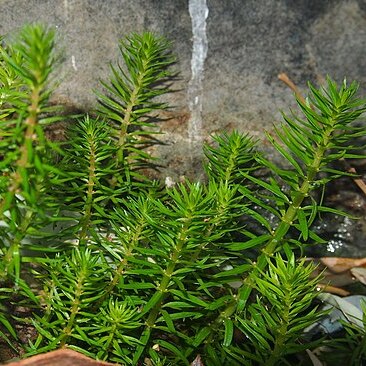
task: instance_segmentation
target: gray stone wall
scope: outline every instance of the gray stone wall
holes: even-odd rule
[[[177,91],[169,96],[168,101],[175,107],[166,115],[172,119],[162,125],[162,129],[168,133],[161,139],[167,144],[153,152],[160,156],[167,167],[161,171],[163,180],[167,175],[177,180],[181,175],[189,176],[200,175],[200,153],[202,142],[208,139],[211,133],[236,129],[250,132],[261,139],[263,129],[271,129],[272,124],[280,120],[279,110],[295,106],[291,92],[276,76],[281,72],[286,72],[298,86],[304,87],[307,80],[318,83],[328,74],[339,81],[345,78],[359,80],[364,96],[366,88],[366,0],[132,0],[0,0],[0,11],[1,15],[0,34],[6,34],[18,30],[24,23],[41,22],[57,27],[59,43],[64,55],[63,62],[58,72],[61,78],[61,85],[54,97],[59,102],[86,111],[94,108],[96,100],[92,90],[98,88],[98,79],[108,79],[108,63],[118,60],[118,40],[131,32],[150,30],[167,37],[174,42],[174,51],[180,60],[177,66],[181,76],[174,86]]]

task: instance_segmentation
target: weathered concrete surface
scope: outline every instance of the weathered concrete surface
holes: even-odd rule
[[[204,29],[208,47],[200,77],[202,91],[199,100],[202,108],[198,139],[192,139],[192,128],[197,127],[192,119],[188,89],[192,80],[191,67],[193,44],[197,37],[194,32],[189,6],[194,0],[42,0],[0,0],[0,12],[2,16],[0,34],[12,32],[26,23],[38,21],[57,27],[59,42],[64,50],[64,60],[60,72],[62,82],[54,98],[58,100],[86,111],[94,107],[96,100],[92,90],[98,88],[98,79],[108,79],[108,63],[118,60],[118,39],[132,32],[150,30],[166,36],[174,42],[174,51],[179,57],[180,80],[174,85],[178,91],[167,98],[176,107],[168,115],[173,118],[161,127],[168,133],[163,139],[167,145],[157,150],[167,168],[162,170],[162,178],[168,175],[176,179],[181,175],[200,175],[200,146],[210,133],[236,129],[250,132],[260,137],[264,128],[270,129],[272,124],[280,119],[279,111],[294,105],[291,92],[277,78],[278,73],[285,72],[300,86],[304,86],[307,80],[318,82],[327,74],[341,81],[345,75],[349,80],[357,78],[365,95],[366,87],[366,4],[364,0],[276,0],[233,0],[229,1],[207,0],[208,15]],[[195,0],[205,7],[206,0]]]

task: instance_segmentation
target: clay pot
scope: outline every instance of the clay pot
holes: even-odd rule
[[[47,353],[38,355],[19,361],[8,364],[6,365],[13,366],[112,366],[118,364],[113,364],[101,361],[97,361],[79,353],[75,351],[67,349],[62,349]]]

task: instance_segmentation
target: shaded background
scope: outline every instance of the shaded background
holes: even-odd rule
[[[208,139],[211,133],[238,129],[261,138],[263,129],[271,129],[272,124],[280,120],[280,109],[287,110],[295,105],[291,92],[276,76],[281,72],[286,72],[299,87],[305,87],[307,79],[317,84],[328,74],[340,82],[346,76],[349,81],[356,79],[361,85],[361,93],[366,94],[366,0],[358,0],[173,0],[0,0],[0,11],[1,15],[0,34],[12,33],[26,23],[40,22],[57,27],[58,42],[64,56],[59,72],[62,82],[53,98],[57,101],[80,110],[87,111],[96,106],[96,99],[92,90],[98,88],[98,79],[108,79],[110,62],[115,62],[119,59],[118,40],[132,32],[153,31],[171,40],[179,61],[176,67],[180,73],[180,79],[173,85],[177,91],[166,98],[175,107],[164,116],[172,118],[160,126],[167,134],[161,138],[166,145],[155,149],[154,154],[160,156],[164,166],[160,174],[163,179],[168,176],[175,180],[182,176],[199,177],[202,171],[200,163],[202,142]],[[199,62],[195,75],[191,68]]]

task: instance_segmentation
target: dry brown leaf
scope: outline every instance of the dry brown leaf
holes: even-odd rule
[[[341,296],[346,296],[350,295],[350,292],[338,287],[333,286],[325,284],[320,284],[322,283],[318,284],[318,288],[321,289],[326,292],[335,294]]]
[[[108,362],[97,361],[79,353],[75,351],[67,349],[62,349],[38,355],[16,362],[8,364],[10,366],[112,366],[118,364],[106,363]]]
[[[323,366],[323,364],[315,354],[311,350],[307,349],[306,350],[306,351],[309,357],[313,364],[313,366]]]
[[[352,268],[351,271],[352,275],[360,282],[366,285],[366,268],[362,267],[355,267],[357,268]]]
[[[339,288],[354,283],[355,279],[351,272],[347,271],[339,273],[335,273],[331,271],[322,263],[321,263],[319,259],[315,258],[307,258],[307,260],[312,262],[316,266],[312,274],[312,278],[319,276],[321,276],[321,287],[326,286],[334,286],[335,288]],[[342,296],[341,292],[338,294]]]
[[[197,355],[193,362],[192,362],[190,366],[204,366],[204,364],[203,363],[200,355]]]
[[[357,186],[361,189],[364,194],[366,195],[366,185],[362,178],[353,178],[353,180]],[[352,167],[347,170],[351,173],[356,174],[357,174],[356,170]]]
[[[286,73],[281,73],[278,75],[278,79],[285,83],[295,94],[298,99],[304,104],[306,103],[305,99],[297,87],[288,76]]]
[[[355,267],[361,267],[365,266],[366,268],[366,258],[352,258],[330,257],[322,257],[324,258],[320,258],[322,264],[323,263],[326,267],[327,265],[328,269],[334,273],[341,273],[349,270]]]

